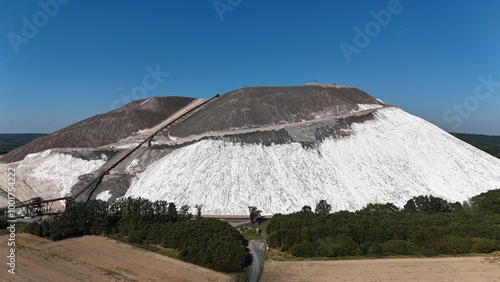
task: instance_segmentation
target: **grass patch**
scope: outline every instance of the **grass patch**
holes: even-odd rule
[[[243,272],[239,273],[234,276],[235,280],[235,281],[240,282],[244,282],[248,281],[250,269],[250,267],[247,267]]]
[[[166,248],[160,245],[152,244],[136,244],[130,243],[126,241],[121,241],[136,248],[141,249],[155,253],[169,257],[176,259],[179,259],[178,254],[179,256],[179,251],[175,249],[171,248]]]
[[[313,257],[311,258],[297,257],[288,252],[282,251],[278,249],[271,249],[267,254],[265,260],[268,261],[324,261],[347,260],[358,260],[381,259],[393,259],[416,258],[429,258],[428,256],[418,255],[405,255],[385,256],[381,257],[365,256],[334,257]],[[432,257],[435,258],[440,258],[463,257],[485,257],[500,258],[500,251],[495,251],[491,253],[470,253],[464,254],[446,255],[440,254]]]
[[[242,234],[246,240],[250,241],[251,240],[258,238],[262,236],[260,233],[257,233],[257,229],[255,228],[252,228],[245,230]]]
[[[303,259],[296,257],[291,254],[287,252],[280,251],[279,249],[270,249],[266,256],[265,260],[288,261],[290,261],[303,260]]]
[[[18,222],[16,223],[15,224],[15,233],[25,233],[26,226],[30,223]],[[0,236],[3,235],[10,235],[10,229],[5,228],[1,228],[3,229],[0,229]],[[6,223],[5,227],[7,227],[11,224],[7,223]]]
[[[112,234],[105,236],[105,237],[124,243],[133,247],[145,250],[176,259],[180,259],[178,257],[179,252],[175,249],[171,248],[166,248],[158,244],[135,244],[128,242],[128,240],[127,236],[122,236],[119,234]]]
[[[159,254],[173,258],[178,259],[179,251],[178,251],[175,249],[170,248],[166,248],[162,246],[158,245],[156,245],[157,249],[155,252]]]
[[[100,267],[97,267],[104,275],[108,276],[114,280],[125,281],[132,281],[123,275],[115,271],[108,269]]]
[[[270,222],[270,220],[266,220],[266,221],[260,224],[259,227],[261,230],[262,237],[263,236],[267,238],[267,228]]]

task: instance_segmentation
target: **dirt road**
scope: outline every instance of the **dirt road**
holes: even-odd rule
[[[213,132],[207,132],[202,134],[194,135],[177,139],[166,143],[172,145],[178,145],[183,144],[189,142],[194,142],[202,139],[208,137],[219,137],[227,135],[239,134],[243,134],[262,131],[270,131],[283,129],[289,127],[312,124],[321,122],[330,121],[336,121],[343,118],[367,115],[377,110],[381,109],[385,107],[393,107],[388,105],[386,106],[381,106],[379,107],[341,115],[323,118],[302,121],[298,122],[275,125],[266,126],[254,128],[241,129],[229,130]]]
[[[260,274],[265,257],[266,251],[266,245],[264,236],[256,239],[249,241],[249,248],[251,253],[253,257],[252,265],[250,267],[249,280],[247,281],[252,282],[256,282],[259,280]]]

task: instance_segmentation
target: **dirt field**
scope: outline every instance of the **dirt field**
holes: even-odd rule
[[[450,258],[416,258],[394,259],[360,260],[338,261],[269,261],[265,263],[264,269],[260,282],[275,281],[427,281],[464,281],[473,282],[500,281],[500,257],[452,257]]]
[[[7,236],[0,236],[0,255],[1,253],[0,281],[233,281],[230,276],[154,253],[139,249],[104,237],[90,236],[54,242],[26,234],[17,234],[16,238],[17,256],[16,275],[7,273]]]

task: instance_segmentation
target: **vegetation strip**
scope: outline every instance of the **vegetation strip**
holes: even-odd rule
[[[26,231],[32,234],[56,240],[87,235],[104,235],[151,249],[149,245],[160,245],[165,248],[172,248],[179,251],[178,258],[182,260],[219,271],[231,273],[236,272],[242,272],[251,262],[251,257],[247,248],[248,242],[238,231],[227,223],[216,219],[197,218],[192,220],[192,215],[188,213],[189,207],[183,206],[178,213],[175,204],[164,201],[151,202],[144,199],[127,198],[109,206],[107,202],[96,200],[92,200],[87,203],[80,202],[68,203],[65,212],[59,217],[51,221],[44,221],[40,224],[33,223],[26,227]]]
[[[267,229],[269,246],[290,253],[296,257],[315,258],[365,257],[404,256],[428,256],[479,253],[490,253],[500,249],[500,190],[492,190],[471,198],[467,203],[450,203],[443,199],[431,196],[420,196],[410,199],[402,210],[390,203],[384,204],[370,204],[356,212],[341,211],[330,214],[323,200],[316,208],[316,213],[312,212],[310,207],[304,207],[302,211],[286,215],[278,214],[271,219]]]

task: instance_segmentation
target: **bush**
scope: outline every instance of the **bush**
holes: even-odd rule
[[[390,240],[381,244],[381,248],[384,255],[408,255],[412,254],[412,249],[411,244],[403,240]]]
[[[496,244],[495,240],[482,238],[473,238],[472,241],[473,243],[471,248],[471,252],[476,253],[490,253],[494,251],[495,249]]]
[[[434,248],[438,253],[447,254],[462,254],[469,253],[471,249],[472,244],[472,240],[470,238],[466,238],[459,236],[448,235],[441,238],[435,246]]]
[[[376,258],[384,256],[383,255],[383,251],[380,243],[372,243],[370,247],[368,248],[368,252],[367,254],[372,256]]]
[[[314,257],[316,254],[315,247],[311,242],[307,241],[301,243],[295,244],[290,248],[290,252],[295,256],[300,257],[307,257],[305,258]]]
[[[488,212],[500,214],[500,189],[496,189],[498,190],[491,190],[489,191],[473,197],[471,199],[472,204],[480,209],[480,211],[484,212]]]
[[[202,219],[195,220],[188,220],[177,223],[170,234],[164,236],[164,245],[178,249],[180,252],[180,258],[186,261],[205,266],[218,271],[231,272],[241,272],[247,265],[249,252],[246,246],[247,242],[241,234],[227,223],[216,219]]]
[[[419,252],[415,253],[418,255],[422,255],[428,257],[432,257],[438,255],[438,252],[432,248],[422,248]]]
[[[27,233],[38,236],[40,236],[41,238],[42,234],[41,229],[38,223],[34,222],[31,222],[31,223],[27,225],[24,231]]]
[[[133,230],[129,233],[128,237],[128,241],[129,243],[138,244],[143,244],[145,239],[145,235],[143,231],[139,230]]]

